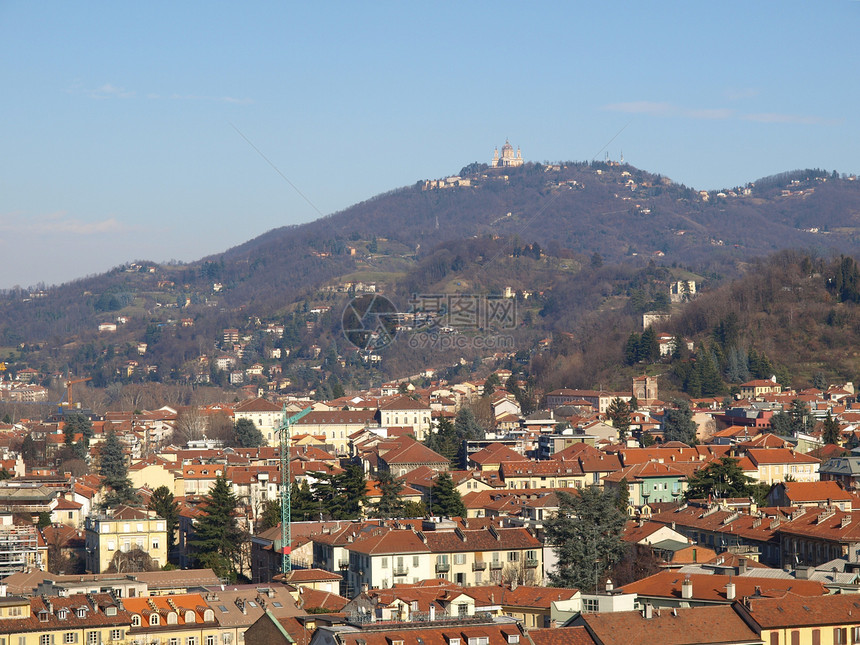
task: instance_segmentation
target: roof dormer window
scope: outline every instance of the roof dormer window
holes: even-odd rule
[[[65,609],[60,609],[57,613],[57,617],[61,620],[66,620],[68,616],[68,611]]]

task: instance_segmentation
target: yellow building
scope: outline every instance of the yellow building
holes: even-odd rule
[[[114,560],[121,561],[118,568],[122,568],[122,557],[116,553],[126,554],[135,549],[139,549],[149,554],[155,567],[161,568],[167,561],[167,532],[165,520],[148,511],[122,506],[109,515],[92,515],[86,519],[86,567],[88,572],[95,573],[105,572]]]
[[[68,643],[83,645],[96,645],[112,642],[123,642],[131,625],[131,615],[109,594],[74,594],[66,596],[24,598],[11,596],[0,598],[0,645],[58,645]]]
[[[801,597],[789,592],[782,598],[745,598],[743,602],[737,602],[734,606],[743,619],[758,633],[762,641],[768,645],[846,645],[860,642],[860,613],[857,609],[857,596],[853,594],[844,594],[815,597]]]

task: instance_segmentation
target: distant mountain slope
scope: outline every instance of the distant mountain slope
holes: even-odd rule
[[[137,360],[137,343],[158,338],[145,355],[166,375],[181,373],[187,362],[211,351],[223,327],[244,327],[254,320],[285,320],[288,313],[321,301],[343,306],[324,286],[358,279],[376,283],[404,307],[411,292],[498,293],[507,288],[541,293],[523,305],[528,311],[531,336],[586,325],[599,330],[606,311],[615,310],[631,317],[659,293],[671,275],[648,265],[684,266],[711,280],[737,273],[742,263],[784,248],[814,249],[818,254],[857,253],[860,240],[860,183],[814,170],[796,171],[757,181],[757,185],[704,194],[633,167],[599,163],[570,163],[557,166],[528,165],[502,171],[476,168],[472,175],[398,188],[311,223],[275,229],[221,253],[190,264],[159,266],[142,260],[100,275],[38,292],[8,292],[0,301],[0,351],[13,351],[22,343],[35,344],[46,353],[31,357],[53,370],[82,364],[110,375],[120,351],[128,360]],[[110,337],[98,332],[98,324],[115,321],[119,315],[125,320]],[[297,348],[309,345],[319,328],[299,335]],[[333,312],[325,328],[332,334],[338,326]],[[427,353],[422,364],[449,359]],[[396,365],[408,365],[411,359],[404,353]],[[617,332],[629,333],[629,317]],[[634,307],[625,304],[629,297],[639,298]]]

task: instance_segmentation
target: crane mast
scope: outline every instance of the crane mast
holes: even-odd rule
[[[282,574],[287,578],[291,570],[291,494],[290,471],[290,443],[291,435],[290,431],[291,425],[295,423],[311,412],[313,408],[309,407],[291,416],[287,416],[286,404],[283,406],[282,421],[279,427],[280,453],[280,467],[281,479],[280,483],[281,521]]]

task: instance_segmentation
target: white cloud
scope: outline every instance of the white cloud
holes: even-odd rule
[[[128,99],[137,97],[137,92],[107,82],[95,89],[86,89],[79,81],[75,81],[67,92],[74,94],[82,94],[94,99],[102,100],[111,99]],[[148,92],[142,95],[149,100],[170,100],[193,101],[216,102],[243,105],[253,104],[254,100],[247,97],[237,97],[229,95],[219,96],[213,96],[175,93],[168,95],[152,92]]]
[[[821,117],[796,115],[779,113],[757,113],[753,114],[748,114],[741,116],[745,120],[761,123],[793,124],[808,125],[836,125],[840,123],[840,120],[826,119]]]
[[[33,234],[42,235],[54,234],[87,236],[108,234],[120,232],[127,229],[114,217],[93,221],[87,221],[70,217],[64,210],[52,213],[33,216],[26,216],[19,212],[0,214],[0,231],[21,235]]]
[[[643,101],[634,101],[636,102],[616,103],[607,105],[603,108],[610,111],[624,112],[634,114],[647,114],[657,116],[672,116],[676,109],[670,103],[666,103]]]
[[[134,91],[129,91],[124,88],[116,86],[110,83],[106,83],[90,93],[90,97],[97,99],[118,98],[124,99],[128,98],[132,98],[136,95]]]
[[[737,119],[761,123],[793,124],[798,125],[838,125],[842,121],[813,116],[808,116],[777,113],[756,113],[744,114],[728,108],[689,108],[666,102],[635,101],[633,102],[615,103],[604,106],[604,110],[659,117],[682,118],[701,120],[716,120]]]
[[[651,116],[668,117],[675,117],[710,120],[730,118],[733,114],[733,110],[722,108],[691,109],[665,102],[636,101],[632,102],[618,103],[606,105],[603,109],[633,114],[643,114]]]

